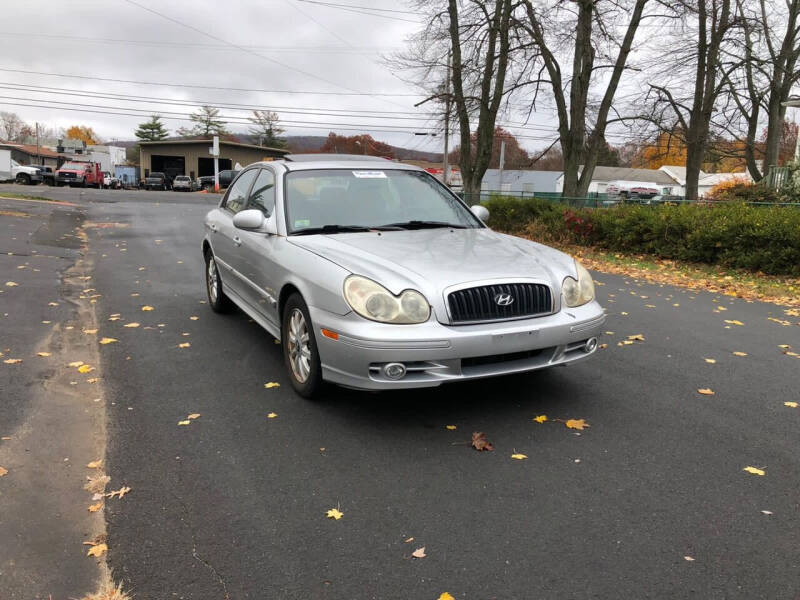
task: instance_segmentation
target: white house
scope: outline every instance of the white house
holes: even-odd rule
[[[669,175],[661,170],[647,169],[639,169],[624,167],[618,167],[596,166],[588,190],[589,195],[605,193],[608,183],[614,181],[632,181],[654,183],[659,190],[661,194],[669,195],[678,194],[675,180]],[[563,192],[563,173],[556,180],[556,191]],[[582,172],[583,167],[581,166],[578,173]]]

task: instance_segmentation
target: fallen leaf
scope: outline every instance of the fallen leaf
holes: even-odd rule
[[[486,438],[486,434],[483,432],[473,432],[472,437],[472,444],[473,448],[479,451],[493,451],[493,446]]]
[[[153,311],[154,309],[154,307],[153,306],[145,305],[146,306],[142,306],[141,309],[143,311]]]
[[[689,556],[684,556],[684,559],[687,561],[692,562],[696,560],[693,557]]]
[[[75,361],[71,362],[67,365],[70,367],[76,368],[81,366],[84,365],[83,361]]]
[[[790,345],[786,344],[785,344],[778,345],[779,348],[784,349],[790,349],[791,347]]]
[[[437,600],[455,600],[453,596],[447,592],[443,592]]]
[[[18,286],[17,282],[9,281],[4,284],[8,287],[14,287]]]
[[[743,470],[749,473],[756,475],[763,476],[765,475],[765,471],[756,467],[748,466],[743,469]]]
[[[129,328],[135,328],[139,327],[140,324],[137,322],[131,322],[126,324],[122,327]]]
[[[189,420],[183,420],[178,422],[178,425],[183,426],[188,425],[192,422]]]
[[[584,419],[570,419],[565,422],[565,427],[572,429],[583,430],[587,427],[591,426],[587,423],[586,423]]]
[[[47,304],[49,305],[47,306],[55,307],[60,305],[56,302],[51,302]]]
[[[739,351],[734,351],[733,354],[735,356],[742,357],[747,356],[747,353]]]
[[[131,487],[124,486],[117,490],[113,491],[106,494],[105,495],[110,498],[116,497],[120,499],[126,494],[131,491]]]
[[[179,343],[178,346],[180,348],[186,348],[190,347],[191,344],[189,342]]]
[[[457,426],[455,425],[446,425],[446,429],[451,430],[456,430],[457,428]]]
[[[104,542],[93,546],[87,551],[87,556],[92,556],[99,557],[104,554],[107,550],[107,546]]]
[[[709,358],[705,358],[704,361],[710,364],[715,364],[717,360]]]
[[[86,467],[92,469],[97,469],[101,468],[103,461],[103,459],[98,459],[87,464]]]
[[[645,341],[644,335],[640,334],[634,334],[636,335],[631,335],[627,336],[627,339],[633,341]]]
[[[86,380],[87,383],[96,383],[99,379],[95,377],[94,377]]]
[[[715,395],[715,392],[708,388],[704,388],[702,389],[698,389],[697,392],[703,395]]]
[[[106,486],[110,480],[110,476],[103,474],[100,474],[92,476],[87,476],[87,482],[84,486],[84,489],[95,494],[102,494],[105,490]]]
[[[99,511],[103,506],[103,502],[101,501],[88,507],[88,511],[93,513]]]
[[[421,559],[422,558],[426,557],[425,551],[425,547],[421,547],[411,553],[412,557]]]
[[[540,415],[536,417],[532,420],[538,423],[543,423],[547,421],[548,419],[549,418],[545,415]]]
[[[272,419],[277,417],[278,416],[277,413],[271,412],[267,415],[267,419],[268,418]]]
[[[740,321],[736,320],[725,320],[725,323],[732,325],[735,325],[742,326],[745,324]]]
[[[409,543],[415,539],[413,536],[411,537],[410,537],[405,540],[404,539],[404,543]]]
[[[118,342],[118,340],[114,338],[107,337],[103,337],[99,342],[100,344],[105,345],[112,343]]]
[[[88,334],[96,334],[98,330],[99,329],[82,329],[83,333]]]
[[[339,509],[333,508],[329,510],[328,510],[326,514],[327,517],[332,519],[337,520],[341,519],[343,517],[343,513],[338,510]]]
[[[0,466],[0,477],[2,477],[8,474],[8,470],[3,467]]]
[[[47,357],[51,356],[51,353],[47,352],[37,352],[37,356],[43,357]]]
[[[91,366],[87,364],[82,364],[82,365],[78,367],[78,372],[84,374],[88,373],[94,370],[94,367]]]
[[[514,453],[516,454],[512,454],[511,457],[512,459],[523,460],[528,458],[527,455],[519,453]]]
[[[195,321],[199,319],[199,317],[197,316],[190,316],[189,319]]]
[[[766,510],[761,510],[762,514],[768,515],[772,515],[773,513],[773,512]]]
[[[201,416],[201,414],[199,413],[192,413],[187,416],[187,419],[193,420]]]
[[[784,402],[784,405],[788,407],[795,408],[799,407],[798,406],[798,402],[790,401],[786,401],[788,402]]]
[[[264,384],[264,387],[268,389],[278,387],[280,387],[280,384],[276,382],[269,382]]]
[[[22,359],[14,358],[10,358],[3,361],[6,364],[17,364],[23,362],[23,360]]]

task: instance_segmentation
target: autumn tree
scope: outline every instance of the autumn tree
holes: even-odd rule
[[[287,148],[287,141],[279,136],[285,131],[279,125],[279,115],[275,112],[264,110],[253,110],[253,116],[247,119],[254,125],[249,128],[249,132],[258,139],[258,144],[275,148]]]
[[[504,165],[504,169],[520,169],[530,167],[531,162],[531,158],[526,150],[522,148],[514,135],[501,127],[496,127],[494,132],[493,141],[488,168],[499,168],[500,158],[502,143],[505,142]],[[459,144],[450,155],[450,162],[458,165],[461,161],[461,147]],[[470,147],[474,153],[477,146],[477,132],[473,132],[470,137]]]
[[[0,112],[0,128],[2,128],[2,134],[4,139],[8,141],[15,141],[19,135],[24,123],[20,117],[16,113],[3,111],[4,112]]]
[[[663,131],[658,133],[653,141],[640,147],[632,162],[632,166],[636,168],[657,169],[664,165],[682,166],[686,164],[687,152],[683,137],[679,131]]]
[[[99,143],[99,138],[91,127],[82,125],[74,125],[68,128],[67,127],[65,134],[68,139],[72,139],[81,140],[90,145]]]
[[[338,135],[332,132],[328,136],[325,143],[320,150],[321,153],[358,154],[393,158],[394,155],[392,147],[382,142],[374,140],[370,135],[366,134],[347,136]]]
[[[149,120],[140,124],[134,132],[135,136],[141,141],[160,141],[166,139],[169,134],[159,115],[152,115]]]
[[[189,118],[194,125],[189,128],[179,128],[178,133],[183,136],[199,136],[208,137],[214,135],[224,135],[229,133],[225,127],[226,123],[220,116],[220,109],[207,105],[202,105],[199,110],[191,114]]]

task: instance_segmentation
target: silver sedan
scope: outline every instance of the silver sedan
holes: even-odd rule
[[[252,164],[239,174],[217,207],[206,214],[203,248],[209,305],[219,313],[235,304],[281,342],[288,375],[297,393],[310,398],[328,381],[352,388],[375,390],[437,386],[446,382],[529,371],[584,360],[597,350],[597,334],[606,316],[597,302],[590,273],[570,256],[541,244],[496,232],[485,226],[489,213],[482,205],[470,208],[432,176],[419,168],[381,159],[315,156]]]

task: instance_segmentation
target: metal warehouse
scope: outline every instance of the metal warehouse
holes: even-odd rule
[[[214,174],[214,160],[209,150],[214,142],[210,139],[168,140],[140,143],[140,165],[142,176],[146,177],[152,172],[163,172],[170,176],[187,175],[193,179]],[[220,140],[219,170],[234,169],[237,163],[244,167],[255,162],[280,158],[288,154],[288,150],[279,149],[224,140]]]

